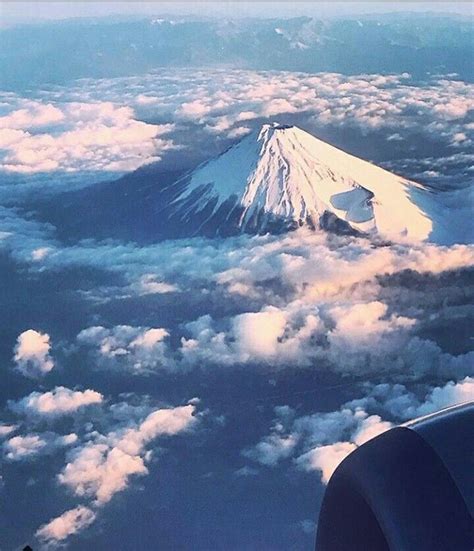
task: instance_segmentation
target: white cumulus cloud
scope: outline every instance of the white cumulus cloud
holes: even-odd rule
[[[53,433],[47,432],[38,434],[33,433],[24,435],[15,436],[4,442],[3,446],[3,450],[5,457],[8,461],[29,461],[40,456],[51,454],[60,448],[70,446],[76,444],[78,438],[76,434],[72,433],[62,436]]]
[[[168,331],[162,328],[152,328],[134,327],[126,325],[120,325],[109,329],[101,326],[95,326],[82,330],[77,337],[78,343],[82,346],[88,347],[96,359],[99,366],[104,368],[119,369],[124,369],[136,374],[148,373],[158,369],[172,366],[169,354],[169,347],[167,341],[169,335]]]
[[[131,107],[117,105],[110,102],[81,103],[77,102],[68,102],[55,104],[17,98],[16,103],[21,107],[0,118],[0,148],[2,152],[0,159],[0,169],[9,172],[29,174],[41,172],[70,172],[81,171],[124,172],[133,170],[144,164],[159,160],[162,152],[173,147],[172,141],[163,137],[173,128],[172,124],[158,125],[150,124],[137,120]]]
[[[392,427],[391,423],[383,420],[377,415],[371,415],[361,407],[349,407],[345,404],[340,410],[326,413],[317,413],[300,417],[295,417],[295,412],[287,406],[282,406],[275,408],[276,417],[269,434],[253,447],[245,450],[244,455],[263,465],[274,466],[281,461],[292,457],[297,467],[309,471],[318,471],[321,475],[322,482],[327,483],[331,475],[342,460],[359,446]]]
[[[93,390],[88,389],[84,391],[75,391],[65,387],[59,386],[50,391],[42,393],[36,391],[16,402],[9,402],[10,409],[17,413],[24,414],[35,417],[56,417],[72,413],[80,409],[93,404],[100,404],[103,400],[102,394]]]
[[[54,363],[49,353],[51,347],[49,334],[39,332],[32,329],[30,329],[20,334],[18,337],[14,352],[14,360],[19,371],[26,376],[31,377],[37,377],[45,375],[54,368]]]
[[[327,484],[333,473],[342,461],[353,451],[357,448],[356,444],[349,442],[335,442],[335,443],[315,448],[305,453],[297,459],[297,463],[307,470],[316,470],[321,472],[321,481],[325,484]]]
[[[35,535],[41,540],[45,542],[54,544],[63,541],[69,537],[80,532],[92,524],[96,517],[96,513],[89,508],[79,505],[73,509],[66,511],[38,529]]]
[[[320,474],[322,482],[326,484],[341,461],[361,445],[401,422],[435,412],[443,408],[464,403],[474,400],[474,379],[469,376],[457,382],[450,381],[443,386],[429,388],[423,397],[418,396],[401,384],[361,385],[366,387],[366,394],[361,398],[346,403],[338,410],[330,412],[322,412],[296,417],[295,411],[286,405],[275,408],[275,418],[268,434],[252,447],[244,450],[243,455],[263,465],[274,466],[287,459],[292,459],[298,468],[308,471],[315,471]]]
[[[136,427],[117,432],[112,432],[104,436],[97,434],[93,441],[71,451],[68,462],[58,477],[59,482],[68,487],[76,496],[92,498],[97,506],[107,503],[116,493],[126,489],[130,476],[147,474],[146,460],[150,458],[150,454],[146,452],[146,446],[155,439],[161,436],[168,436],[177,434],[191,427],[196,419],[193,415],[195,408],[192,404],[181,407],[156,410],[151,413]]]

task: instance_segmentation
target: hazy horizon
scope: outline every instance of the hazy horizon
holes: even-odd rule
[[[120,16],[170,15],[189,16],[198,15],[206,17],[268,17],[268,2],[208,2],[140,2],[134,3],[118,2],[12,2],[0,2],[0,17],[21,22],[31,22],[31,20],[61,20],[70,18]],[[421,13],[425,12],[466,16],[473,16],[472,6],[470,2],[350,2],[306,2],[302,1],[297,3],[281,2],[272,3],[272,17],[296,17],[300,16],[325,17],[399,13]]]

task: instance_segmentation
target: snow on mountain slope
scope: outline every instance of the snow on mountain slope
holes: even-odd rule
[[[285,126],[276,123],[264,125],[260,130],[249,135],[218,157],[205,163],[179,182],[180,191],[172,203],[174,215],[184,222],[197,217],[201,219],[200,227],[216,227],[217,232],[224,228],[228,231],[230,225],[241,231],[263,232],[273,228],[288,229],[307,224],[315,227],[326,226],[329,221],[360,232],[375,233],[392,240],[408,239],[421,240],[427,239],[432,230],[432,222],[421,206],[428,200],[426,191],[419,185],[346,153],[324,142],[295,126]]]

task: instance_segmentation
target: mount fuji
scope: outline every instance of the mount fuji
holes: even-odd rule
[[[142,243],[197,236],[214,237],[241,234],[282,233],[303,226],[316,230],[367,236],[393,242],[426,240],[440,244],[471,243],[473,238],[472,209],[472,190],[464,185],[455,190],[447,191],[424,186],[392,173],[330,145],[299,128],[274,123],[265,125],[248,135],[219,155],[186,172],[163,170],[149,164],[117,180],[91,185],[82,190],[64,193],[59,201],[55,196],[34,202],[33,207],[40,219],[56,226],[58,238],[70,241],[89,238],[133,240]]]
[[[432,221],[422,206],[428,203],[428,192],[421,185],[398,176],[325,143],[300,128],[273,123],[263,125],[261,129],[250,134],[216,158],[206,162],[170,186],[171,199],[163,211],[176,224],[192,228],[195,233],[223,235],[241,232],[256,233],[285,231],[306,225],[310,227],[377,235],[389,240],[425,240],[432,232]]]

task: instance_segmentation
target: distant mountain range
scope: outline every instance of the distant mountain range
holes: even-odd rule
[[[142,74],[161,67],[183,67],[216,66],[264,70],[286,70],[310,72],[330,71],[348,74],[371,73],[410,73],[413,77],[422,79],[431,74],[457,73],[463,80],[474,81],[474,70],[472,61],[473,22],[468,18],[427,14],[386,15],[336,18],[324,20],[307,17],[288,19],[202,19],[177,17],[145,18],[75,19],[58,22],[41,22],[37,24],[0,26],[0,89],[21,90],[41,85],[60,84],[76,78],[115,77]]]

